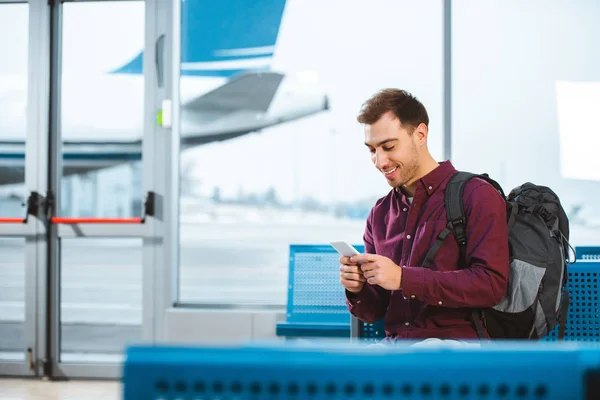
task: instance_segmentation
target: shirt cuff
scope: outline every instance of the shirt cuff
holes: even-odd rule
[[[366,293],[366,284],[359,293],[354,293],[347,290],[345,290],[345,291],[347,302],[351,309],[362,303],[363,303],[364,298]]]
[[[401,289],[405,298],[417,299],[423,301],[425,293],[425,269],[421,267],[402,267],[402,287]]]

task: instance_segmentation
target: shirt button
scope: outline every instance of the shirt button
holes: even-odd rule
[[[438,304],[441,305],[442,305],[442,301],[439,301]]]
[[[404,209],[403,207],[403,211],[406,212],[407,210],[406,206]]]
[[[411,324],[409,322],[405,322],[405,326],[409,326]]]
[[[411,239],[411,235],[409,234],[407,235],[406,236],[407,239]]]
[[[358,299],[357,304],[360,304],[361,302],[361,300],[359,300]]]
[[[432,186],[429,186],[428,189],[431,190],[432,190]]]
[[[407,297],[406,296],[402,297],[405,299],[403,300],[407,300]]]
[[[411,295],[411,298],[414,299],[415,297],[415,295]]]

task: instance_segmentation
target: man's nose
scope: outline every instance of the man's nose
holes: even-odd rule
[[[386,155],[382,152],[381,151],[377,151],[375,154],[375,164],[376,168],[381,169],[385,167],[388,161],[388,159]]]

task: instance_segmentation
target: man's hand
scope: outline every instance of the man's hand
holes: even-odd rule
[[[373,254],[359,254],[361,255],[352,256],[348,261],[352,264],[359,264],[364,276],[369,284],[378,285],[387,290],[400,290],[402,275],[402,269],[387,257]]]
[[[363,273],[355,262],[351,262],[349,257],[343,256],[340,259],[340,280],[345,289],[353,293],[359,293],[362,289],[364,285],[365,279]]]

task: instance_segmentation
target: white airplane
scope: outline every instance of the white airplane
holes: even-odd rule
[[[182,3],[187,20],[182,26],[182,55],[180,89],[181,111],[181,149],[230,139],[273,126],[305,117],[328,109],[328,97],[304,75],[289,76],[271,69],[277,39],[285,7],[285,0],[262,1],[252,0],[207,3],[201,0],[187,0]],[[64,70],[61,79],[61,132],[63,140],[63,175],[79,174],[141,159],[141,141],[143,126],[143,93],[142,52],[121,61],[122,66],[97,74],[91,74],[75,70]],[[15,75],[4,70],[0,61],[0,185],[23,183],[23,176],[25,144],[26,74]],[[11,16],[0,13],[0,25],[11,21],[1,21]]]

